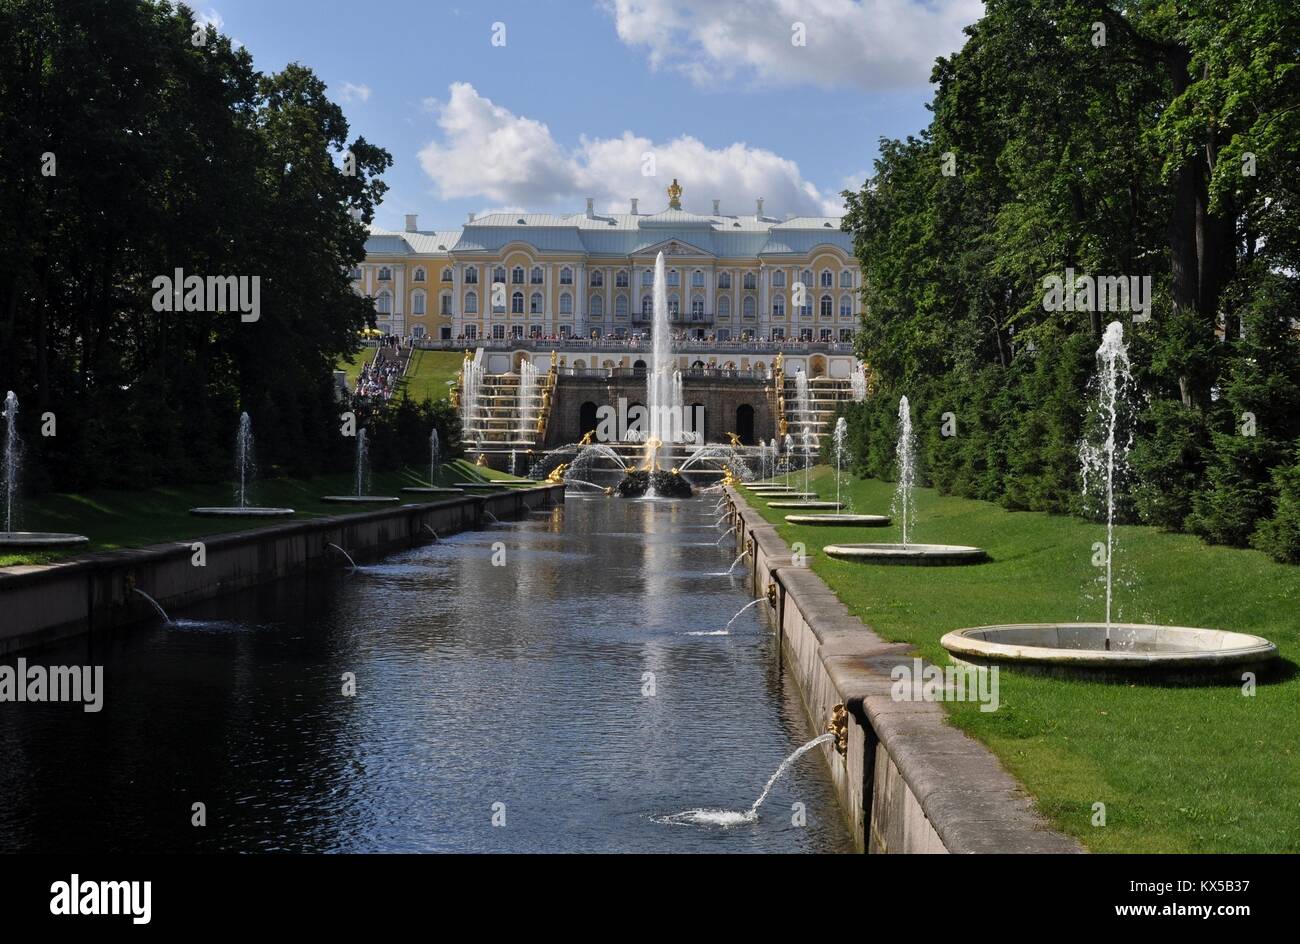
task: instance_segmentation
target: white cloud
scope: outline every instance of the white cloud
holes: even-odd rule
[[[984,0],[710,0],[604,0],[615,21],[616,33],[626,45],[647,49],[652,66],[677,69],[700,85],[737,78],[751,78],[763,83],[887,89],[926,84],[936,56],[950,54],[963,44],[962,28],[981,17]],[[802,24],[805,46],[792,43],[796,24]]]
[[[344,82],[341,88],[340,97],[343,101],[348,102],[357,101],[364,102],[368,101],[372,93],[370,88],[364,84],[356,84],[349,82]]]
[[[204,26],[210,26],[219,33],[224,25],[224,20],[216,9],[210,9],[204,12],[194,11],[194,19],[196,24]]]
[[[797,163],[767,150],[738,143],[712,149],[694,137],[684,136],[660,143],[627,131],[615,138],[584,138],[570,150],[557,143],[544,123],[516,114],[482,96],[468,83],[452,84],[447,102],[426,101],[443,133],[420,152],[421,165],[444,199],[480,197],[495,205],[576,212],[584,206],[583,197],[594,197],[601,211],[628,212],[629,198],[640,198],[640,212],[656,212],[667,204],[665,189],[675,176],[684,188],[683,206],[696,212],[711,213],[711,200],[720,199],[722,213],[753,214],[757,197],[764,197],[766,215],[837,215],[843,211],[838,194],[825,193],[802,177]],[[646,153],[653,155],[655,176],[643,175]]]

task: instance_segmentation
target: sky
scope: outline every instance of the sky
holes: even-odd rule
[[[311,67],[326,83],[357,134],[389,150],[395,163],[383,177],[390,188],[374,222],[385,229],[402,229],[405,214],[418,213],[420,230],[459,228],[468,214],[502,209],[560,213],[581,212],[590,196],[598,211],[626,213],[633,196],[644,214],[665,208],[667,184],[678,177],[684,209],[707,214],[717,198],[723,213],[752,214],[760,196],[767,216],[840,215],[843,189],[859,189],[877,155],[879,138],[913,135],[927,125],[931,64],[961,47],[964,27],[982,14],[982,0],[536,0],[485,3],[472,0],[190,0],[197,13],[249,49],[259,70],[269,73],[295,61]]]

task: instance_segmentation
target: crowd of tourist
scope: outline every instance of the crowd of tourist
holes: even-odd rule
[[[395,336],[386,336],[381,338],[373,359],[363,367],[355,385],[354,396],[360,399],[372,399],[387,400],[391,398],[404,372],[406,359],[411,349],[411,342]]]

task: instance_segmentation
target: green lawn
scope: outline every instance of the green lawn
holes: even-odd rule
[[[427,398],[434,400],[449,398],[449,383],[459,376],[463,359],[463,352],[423,350],[417,349],[412,352],[410,365],[403,381],[409,398],[418,402]]]
[[[165,487],[136,491],[107,491],[78,494],[54,494],[38,497],[24,510],[23,523],[24,530],[70,531],[91,538],[90,550],[107,550],[153,544],[283,523],[291,519],[254,519],[200,518],[187,513],[190,507],[232,504],[232,486],[219,484]],[[262,505],[294,508],[298,519],[356,513],[356,507],[320,502],[320,495],[353,493],[353,479],[349,473],[302,479],[270,479],[254,483],[253,502]],[[400,487],[427,485],[427,469],[409,469],[401,472],[372,475],[372,493],[379,495],[394,495],[409,503],[436,500],[443,496],[402,495]],[[437,485],[510,477],[503,473],[475,466],[463,459],[442,465]],[[84,548],[67,551],[19,555],[0,552],[0,566],[25,563],[43,563],[84,552]],[[384,505],[371,505],[359,510],[374,510]]]
[[[989,746],[1035,798],[1041,812],[1057,827],[1099,852],[1298,852],[1300,842],[1300,673],[1300,567],[1277,564],[1260,552],[1209,546],[1190,536],[1131,525],[1119,528],[1117,619],[1220,628],[1260,634],[1274,641],[1290,664],[1282,680],[1260,685],[1252,698],[1236,687],[1171,688],[1048,679],[1002,670],[999,711],[984,714],[975,704],[947,705],[953,723]],[[852,529],[791,526],[753,494],[746,496],[791,541],[805,542],[814,571],[873,629],[887,640],[913,643],[920,654],[942,665],[947,659],[937,640],[951,629],[998,623],[1104,619],[1104,599],[1091,562],[1093,541],[1104,540],[1104,528],[1078,519],[1026,512],[1012,513],[988,503],[945,497],[925,488],[916,495],[917,516],[908,536],[917,542],[972,544],[988,549],[992,563],[954,568],[874,565],[832,559],[820,552],[829,543],[898,541],[897,528]],[[889,514],[893,484],[846,478],[854,512]],[[822,496],[834,496],[834,474],[819,468],[813,486]],[[1092,827],[1093,803],[1105,803],[1106,826]]]
[[[346,373],[349,389],[355,389],[356,382],[364,366],[368,365],[375,357],[375,348],[363,348],[351,357],[341,357],[335,368]]]

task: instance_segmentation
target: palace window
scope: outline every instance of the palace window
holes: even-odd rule
[[[652,269],[646,269],[642,271],[641,281],[642,287],[647,287],[652,286],[654,274]]]
[[[452,295],[449,293],[445,293],[441,295],[440,302],[440,313],[443,315],[452,315]]]
[[[378,271],[378,275],[377,277],[379,281],[392,281],[392,272],[389,267],[383,266]]]
[[[666,284],[671,287],[680,287],[680,273],[674,268],[668,270],[666,274]]]
[[[839,313],[841,318],[847,318],[852,317],[852,297],[849,295],[842,295],[840,300]]]
[[[820,274],[820,287],[827,288],[833,287],[834,282],[833,275],[830,269],[823,269]]]
[[[820,303],[820,317],[825,318],[831,318],[833,314],[833,303],[830,294],[821,296]]]
[[[464,327],[465,337],[470,340],[475,340],[478,336],[478,330],[476,325],[470,324]]]
[[[731,314],[731,304],[729,296],[723,296],[718,299],[717,313],[720,318],[729,318]]]
[[[412,294],[412,308],[411,310],[413,315],[425,315],[425,294],[422,292],[416,292]]]
[[[478,297],[476,292],[470,290],[465,297],[465,313],[470,314],[476,314],[478,311]]]
[[[542,336],[542,325],[531,325],[529,328],[529,337],[535,339],[540,339]]]
[[[809,269],[803,269],[800,278],[806,288],[810,288],[815,284],[813,280],[813,272]]]
[[[562,268],[560,272],[559,283],[563,285],[569,285],[573,284],[573,270],[568,266]]]
[[[512,269],[511,276],[511,284],[524,284],[524,268],[516,266]]]
[[[468,284],[478,284],[478,271],[476,266],[467,266],[465,270],[465,282]]]
[[[680,313],[680,299],[678,295],[674,294],[669,296],[668,301],[668,310],[670,318],[676,318]]]
[[[590,287],[603,287],[603,270],[599,269],[593,269],[590,274],[589,283]]]
[[[773,297],[772,304],[772,316],[779,318],[784,318],[786,313],[785,298],[779,294]]]
[[[513,325],[510,329],[510,334],[513,339],[522,339],[524,335],[524,329],[522,325]]]
[[[422,267],[418,267],[414,270],[412,282],[424,282],[426,279],[426,270]]]
[[[615,301],[615,313],[617,317],[627,317],[629,304],[627,295],[618,295]]]
[[[696,269],[692,275],[692,286],[701,288],[704,287],[705,283],[704,273],[700,270]]]
[[[784,288],[786,283],[786,278],[784,270],[773,270],[771,277],[771,283],[774,288]]]
[[[698,320],[704,316],[704,302],[703,298],[697,296],[692,299],[691,306],[691,311],[692,317]]]
[[[560,295],[559,302],[559,311],[561,315],[573,315],[573,305],[572,296],[567,292]]]
[[[743,304],[743,317],[751,319],[755,317],[756,309],[756,303],[753,296],[745,296]]]
[[[621,288],[625,288],[629,286],[629,273],[625,270],[617,270],[615,277],[615,287]]]
[[[492,326],[492,337],[495,339],[505,339],[505,324],[496,324]]]
[[[602,317],[604,313],[603,304],[603,296],[596,294],[590,295],[588,309],[590,314],[595,317]]]
[[[820,330],[819,335],[819,340],[822,342],[830,342],[832,339],[832,329],[825,328]]]
[[[647,294],[642,297],[641,308],[641,313],[644,318],[651,318],[653,311],[653,305],[652,296]]]
[[[440,276],[440,280],[445,283],[449,283],[453,282],[453,271],[451,267],[444,267]]]
[[[498,266],[493,271],[493,282],[496,283],[505,284],[507,279],[506,270],[503,266]]]
[[[743,288],[746,290],[754,290],[757,286],[756,274],[752,272],[745,272],[743,278]]]
[[[421,339],[425,337],[425,328],[421,325],[417,325],[412,328],[412,337],[416,339]]]
[[[718,274],[718,289],[729,289],[732,287],[731,280],[731,275],[729,271],[724,271]]]
[[[541,293],[534,292],[531,296],[530,301],[530,306],[529,311],[533,314],[538,314],[542,313],[543,307],[542,297]]]
[[[845,269],[840,274],[840,288],[853,288],[853,275],[851,270]]]
[[[543,269],[539,266],[534,266],[531,271],[530,278],[530,284],[538,285],[543,284]]]
[[[392,297],[388,291],[381,291],[376,299],[376,311],[380,314],[390,314],[392,310]]]
[[[511,312],[515,314],[522,314],[524,311],[524,297],[522,292],[517,291],[513,293],[511,301]]]

